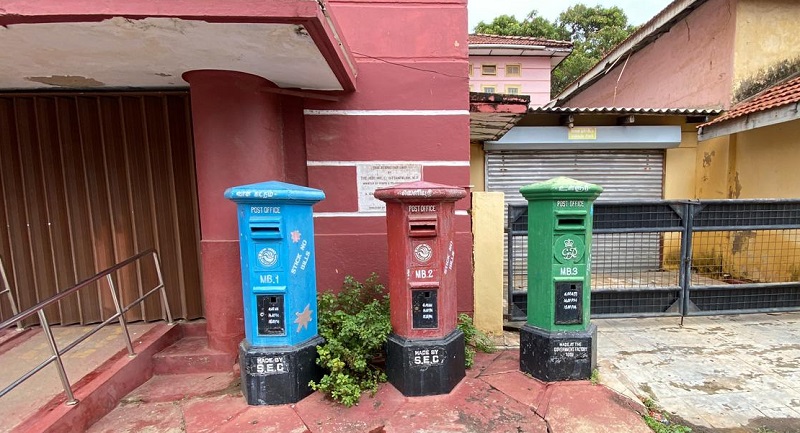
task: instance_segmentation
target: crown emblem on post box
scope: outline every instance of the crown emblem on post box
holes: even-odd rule
[[[574,245],[574,241],[571,239],[566,239],[564,242],[564,249],[562,250],[562,254],[565,260],[574,260],[578,255],[578,249]]]

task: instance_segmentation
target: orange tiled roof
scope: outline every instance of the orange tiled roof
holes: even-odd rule
[[[701,125],[703,127],[726,121],[751,114],[765,111],[771,109],[790,104],[800,102],[800,75],[798,77],[788,80],[769,88],[754,96],[733,106],[727,112],[708,123]]]
[[[506,36],[483,34],[470,34],[468,41],[469,45],[490,44],[505,45],[516,45],[543,46],[549,48],[572,48],[573,44],[568,41],[560,41],[541,38],[521,36]]]

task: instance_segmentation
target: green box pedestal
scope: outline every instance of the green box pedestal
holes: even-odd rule
[[[596,367],[596,340],[597,329],[595,325],[590,325],[586,331],[558,331],[550,332],[525,324],[520,332],[520,370],[538,379],[547,382],[574,380],[587,380],[591,378],[592,372]]]

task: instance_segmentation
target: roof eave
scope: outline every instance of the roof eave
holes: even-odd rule
[[[676,115],[699,116],[716,116],[722,113],[722,110],[718,108],[666,108],[630,107],[561,107],[544,106],[530,108],[529,113],[536,114],[588,114],[592,115],[596,114],[603,115],[607,114],[612,115]]]
[[[515,45],[493,44],[470,44],[468,49],[470,55],[478,56],[482,55],[489,56],[496,55],[509,56],[542,56],[553,57],[555,56],[566,57],[572,52],[572,48],[562,47],[549,47],[541,45]],[[493,54],[492,50],[509,51],[517,51],[512,54],[507,53]]]
[[[747,131],[759,128],[778,124],[796,120],[800,120],[800,102],[796,102],[790,104],[761,111],[747,114],[724,120],[705,124],[698,127],[698,141],[703,141]]]
[[[484,94],[476,92],[470,92],[470,142],[482,142],[490,140],[498,140],[513,127],[525,116],[530,102],[530,96],[524,95]]]

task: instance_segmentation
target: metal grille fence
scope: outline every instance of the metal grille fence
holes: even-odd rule
[[[594,204],[591,288],[591,312],[593,317],[622,317],[664,315],[697,315],[800,310],[800,200],[720,200],[716,201],[667,201],[599,202]],[[508,212],[508,285],[509,315],[511,320],[525,320],[527,308],[527,239],[528,219],[526,206],[510,205]]]

